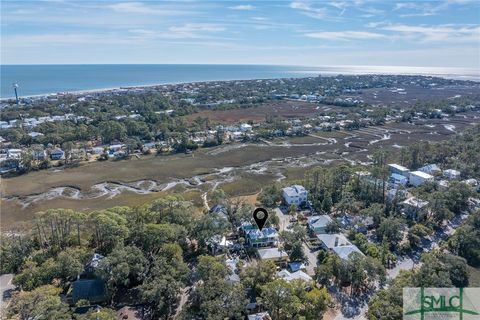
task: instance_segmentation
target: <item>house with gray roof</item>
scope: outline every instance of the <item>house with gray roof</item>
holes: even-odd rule
[[[260,230],[256,228],[247,230],[244,230],[245,236],[246,244],[252,247],[259,247],[276,246],[277,244],[279,235],[276,229],[269,227],[267,228],[263,228],[260,232]]]
[[[300,185],[294,185],[292,186],[283,188],[282,191],[283,198],[286,204],[290,205],[293,204],[299,206],[300,206],[306,203],[307,199],[308,193],[304,187]]]
[[[347,260],[349,259],[351,254],[355,252],[363,256],[364,254],[359,250],[357,246],[353,245],[348,245],[344,246],[341,246],[335,247],[332,249],[336,254],[339,257],[343,260]]]
[[[307,222],[308,228],[313,234],[317,234],[326,233],[326,228],[333,220],[327,215],[318,215],[309,217]]]

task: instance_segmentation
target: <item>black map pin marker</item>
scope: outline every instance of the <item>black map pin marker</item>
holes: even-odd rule
[[[258,208],[254,210],[253,217],[260,231],[262,230],[265,224],[268,217],[268,213],[266,209],[262,208]]]

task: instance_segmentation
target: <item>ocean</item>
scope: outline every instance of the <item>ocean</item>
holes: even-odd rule
[[[164,65],[160,64],[150,65],[117,65],[110,64],[106,65],[0,65],[1,91],[1,98],[9,98],[14,97],[13,83],[18,83],[18,96],[27,96],[40,95],[61,92],[67,92],[159,84],[220,80],[237,80],[302,77],[322,75],[355,74],[397,74],[434,75],[443,77],[470,80],[480,80],[480,72],[476,70],[459,68],[389,67],[361,66],[304,67],[264,65]]]

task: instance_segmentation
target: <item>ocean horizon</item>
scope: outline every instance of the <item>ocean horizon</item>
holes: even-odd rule
[[[471,80],[480,81],[480,71],[475,69],[459,68],[406,67],[398,66],[328,66],[318,67],[296,66],[266,65],[238,65],[218,64],[214,65],[202,64],[72,64],[68,65],[0,65],[1,85],[1,99],[14,98],[13,83],[18,84],[18,93],[20,97],[51,94],[62,92],[72,92],[120,88],[121,87],[143,86],[208,81],[246,80],[259,79],[290,78],[308,77],[321,75],[323,76],[373,74],[391,74],[435,76],[463,80]]]

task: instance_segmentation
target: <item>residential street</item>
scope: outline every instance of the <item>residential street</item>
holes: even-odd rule
[[[313,252],[309,249],[306,243],[304,241],[303,245],[304,251],[308,259],[308,264],[306,264],[306,270],[308,275],[313,276],[315,273],[315,269],[317,262],[317,258],[318,250]],[[280,208],[275,208],[274,210],[280,221],[279,223],[280,227],[279,226],[279,231],[283,231],[288,230],[291,224],[290,219],[292,218],[289,214],[284,214]]]

